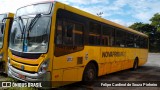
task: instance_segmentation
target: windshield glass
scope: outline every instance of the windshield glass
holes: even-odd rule
[[[3,45],[3,37],[4,35],[3,35],[4,33],[3,33],[4,32],[4,21],[2,21],[7,15],[4,14],[4,15],[0,15],[0,48],[2,48]],[[2,28],[3,27],[3,28]],[[2,29],[3,29],[3,30]]]
[[[44,3],[42,4],[36,4],[23,7],[17,10],[16,16],[19,17],[17,16],[29,15],[42,14],[49,14],[50,13],[52,4],[50,3]]]
[[[0,22],[2,22],[2,20],[8,15],[4,14],[0,14]]]
[[[20,52],[34,52],[43,53],[47,52],[48,48],[49,37],[50,29],[50,25],[51,17],[44,16],[40,16],[42,17],[39,17],[32,28],[30,29],[32,30],[28,30],[28,27],[31,22],[35,18],[30,18],[26,19],[26,22],[25,19],[23,19],[24,25],[26,29],[23,30],[25,30],[24,33],[21,32],[20,25],[16,19],[13,23],[13,25],[11,30],[10,39],[10,46],[9,44],[10,49]]]
[[[17,51],[21,51],[22,53],[23,42],[24,38],[23,35],[22,31],[23,33],[22,28],[22,23],[19,23],[21,22],[17,20],[13,20],[15,21],[13,22],[10,36],[10,48],[11,48]],[[27,21],[26,19],[25,19],[22,20],[25,22],[26,25]]]

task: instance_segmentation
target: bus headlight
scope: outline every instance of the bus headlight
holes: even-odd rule
[[[0,56],[0,61],[2,61],[3,57],[3,53],[1,53]]]
[[[38,72],[39,74],[43,74],[46,73],[49,63],[49,59],[45,60],[40,66]]]

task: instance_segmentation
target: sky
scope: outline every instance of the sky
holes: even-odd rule
[[[127,27],[131,25],[136,22],[150,23],[149,19],[156,13],[160,13],[160,0],[55,0],[72,6],[80,9],[86,11],[95,15],[97,15],[97,13],[103,12],[103,14],[101,16],[106,19],[117,23]],[[15,13],[17,8],[19,8],[28,4],[29,4],[42,1],[47,1],[45,0],[0,0],[0,13],[11,12]],[[50,0],[52,1],[54,0]]]

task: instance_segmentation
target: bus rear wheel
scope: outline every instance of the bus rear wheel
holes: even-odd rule
[[[135,59],[132,70],[134,71],[137,70],[138,66],[138,59]]]
[[[83,81],[88,82],[90,82],[94,80],[97,76],[96,68],[94,64],[91,63],[87,65],[84,71],[83,76]]]

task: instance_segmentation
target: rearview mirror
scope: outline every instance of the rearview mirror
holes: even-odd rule
[[[1,29],[0,27],[2,35],[4,33],[4,29],[3,31],[5,25],[4,21],[7,19],[11,20],[10,23],[11,26],[12,24],[13,18],[11,17],[6,17],[8,18],[3,18],[2,22],[0,24]]]
[[[0,27],[1,30],[2,35],[3,34],[4,24],[2,21],[0,24],[1,29]]]

